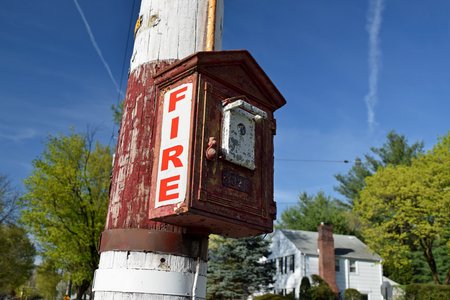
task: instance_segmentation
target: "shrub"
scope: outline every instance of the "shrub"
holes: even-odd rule
[[[361,300],[362,298],[362,297],[358,290],[350,288],[344,291],[344,300]]]
[[[405,300],[437,300],[450,299],[450,286],[446,285],[426,284],[413,284],[406,286],[405,293]]]
[[[284,296],[272,294],[264,294],[266,295],[257,296],[252,299],[255,300],[286,300],[295,299],[289,296]]]
[[[311,297],[312,300],[335,300],[336,296],[326,281],[322,279],[319,275],[315,274],[311,276],[312,281],[312,285],[310,289],[310,293]]]
[[[304,276],[301,281],[299,293],[300,293],[300,299],[305,300],[311,300],[310,290],[311,286],[311,284],[308,277]]]

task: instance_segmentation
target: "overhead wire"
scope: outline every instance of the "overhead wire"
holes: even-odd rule
[[[282,158],[275,158],[276,161],[296,162],[312,162],[331,163],[350,163],[350,161],[348,160],[329,160],[311,159],[300,159]]]
[[[120,78],[119,89],[122,89],[123,82],[124,76],[124,72],[126,64],[129,45],[131,32],[132,31],[133,15],[135,8],[135,6],[136,0],[133,0],[132,7],[130,12],[129,23],[124,51],[122,62],[121,73]],[[111,144],[114,139],[116,132],[116,126],[114,122],[113,123],[111,137],[109,143],[110,146]],[[115,108],[118,108],[122,99],[121,100],[122,93],[118,91]]]

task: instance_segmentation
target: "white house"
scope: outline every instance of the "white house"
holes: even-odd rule
[[[374,300],[384,300],[382,293],[383,276],[380,256],[370,251],[366,245],[354,236],[333,234],[331,226],[320,224],[318,232],[291,230],[277,230],[272,234],[271,254],[268,259],[276,265],[277,271],[274,286],[274,292],[280,294],[287,294],[294,292],[298,300],[300,282],[304,275],[310,278],[312,274],[317,274],[324,278],[335,291],[341,293],[348,288],[356,289],[363,295],[363,299]]]

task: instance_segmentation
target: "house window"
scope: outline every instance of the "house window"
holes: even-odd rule
[[[286,289],[278,289],[280,290],[276,290],[275,293],[279,295],[284,296],[286,295]]]
[[[335,262],[335,272],[340,272],[340,263],[339,259],[336,259]]]
[[[297,289],[293,288],[290,294],[292,294],[295,298],[296,293],[295,295],[296,290]]]
[[[284,261],[283,257],[279,258],[278,259],[278,269],[279,273],[283,274],[284,272]]]
[[[287,266],[289,271],[294,272],[295,272],[295,255],[291,255],[287,257],[288,259],[288,266]]]
[[[367,294],[361,294],[361,300],[368,300],[369,298]]]
[[[349,260],[349,272],[352,273],[356,273],[356,261],[354,260]]]
[[[284,273],[288,273],[289,268],[288,268],[289,266],[288,257],[284,257]]]
[[[284,274],[286,274],[290,272],[294,272],[295,270],[295,260],[294,255],[289,255],[291,256],[282,257],[274,259],[272,262],[275,266],[277,271],[277,273]]]

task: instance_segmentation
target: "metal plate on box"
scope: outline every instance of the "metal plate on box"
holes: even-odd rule
[[[267,113],[242,100],[237,100],[225,106],[223,110],[224,112],[222,127],[222,152],[226,160],[249,169],[254,170],[255,166],[255,119],[265,118]]]
[[[244,177],[234,173],[228,170],[224,170],[222,174],[222,183],[224,186],[232,188],[248,194],[252,193],[251,192],[251,181],[248,179]]]

